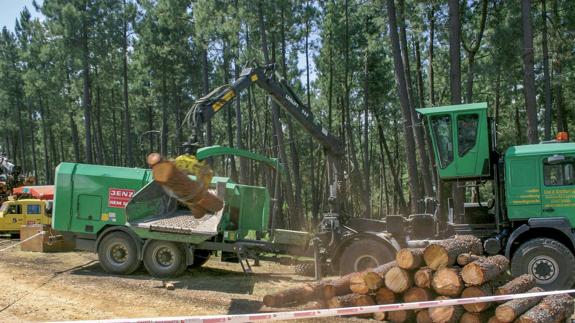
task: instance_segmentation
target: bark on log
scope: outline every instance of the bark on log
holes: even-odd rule
[[[536,280],[534,276],[530,274],[524,274],[517,277],[505,284],[497,288],[496,289],[494,295],[506,295],[513,294],[524,293],[536,286]]]
[[[398,251],[396,255],[396,261],[398,266],[403,269],[408,270],[413,270],[419,268],[423,265],[423,248],[405,248]]]
[[[462,316],[459,322],[462,323],[480,323],[487,322],[492,315],[493,314],[488,311],[484,312],[478,313],[469,312],[465,312]]]
[[[491,323],[503,323],[503,322],[499,320],[496,316],[493,316],[486,322]]]
[[[419,323],[433,323],[433,322],[430,317],[429,314],[428,310],[422,310],[416,313],[416,322]]]
[[[387,263],[370,270],[364,273],[363,277],[366,285],[370,290],[377,290],[383,286],[384,286],[384,279],[386,274],[389,270],[398,264],[394,261]]]
[[[465,298],[480,297],[489,296],[493,295],[493,288],[490,283],[486,283],[486,284],[478,286],[471,286],[464,289],[461,295],[461,298]],[[490,308],[493,302],[481,302],[483,303],[464,304],[463,306],[467,312],[478,313],[483,312]]]
[[[442,307],[436,307],[428,309],[429,315],[433,323],[457,323],[460,319],[464,312],[463,306],[444,306]],[[450,299],[449,297],[441,296],[435,299],[438,300],[446,300]]]
[[[464,287],[464,284],[460,274],[460,268],[456,267],[444,267],[446,268],[441,268],[434,273],[431,284],[432,287],[435,292],[440,295],[452,297],[459,297]]]
[[[352,293],[350,286],[351,278],[355,273],[351,273],[335,279],[319,282],[322,286],[321,288],[324,299],[330,299],[337,296],[346,295]]]
[[[537,297],[518,299],[508,301],[500,305],[496,309],[495,314],[498,320],[502,322],[512,322],[524,313],[539,303],[543,299],[542,295],[541,297]],[[542,292],[543,288],[535,287],[528,290],[529,293]]]
[[[478,259],[465,266],[461,272],[461,276],[465,282],[470,285],[481,285],[496,278],[500,274],[506,271],[509,266],[509,260],[504,256],[498,255]]]
[[[439,241],[432,244],[425,248],[424,253],[424,259],[427,266],[435,270],[441,267],[449,266],[455,264],[459,254],[465,253],[482,254],[483,250],[481,240],[473,236],[463,235],[465,236],[457,236],[453,238]]]
[[[370,290],[367,286],[363,277],[364,277],[364,273],[355,273],[351,275],[350,280],[350,287],[349,287],[352,292],[358,294],[368,294]]]
[[[402,293],[409,289],[413,284],[413,280],[410,273],[407,271],[398,267],[393,267],[386,273],[385,278],[385,286],[389,289],[395,293]]]
[[[328,308],[356,307],[359,306],[367,306],[376,305],[372,296],[367,295],[355,294],[347,294],[349,295],[337,296],[327,301]],[[358,315],[356,316],[365,317],[370,317],[374,316],[370,313]]]
[[[327,308],[327,304],[325,300],[319,300],[315,301],[312,301],[303,305],[296,307],[297,308],[291,307],[269,307],[265,306],[258,312],[265,313],[282,312],[286,311],[303,310],[309,310],[322,309]]]
[[[457,256],[457,264],[462,267],[480,258],[481,256],[469,253],[463,253]]]
[[[570,318],[573,313],[574,302],[572,297],[566,294],[561,295],[553,295],[545,297],[540,303],[533,307],[517,319],[516,322],[521,323],[527,323],[560,322],[564,321],[568,318]]]
[[[431,283],[434,271],[431,268],[427,267],[421,267],[414,275],[414,282],[417,287],[424,288],[431,288]]]
[[[395,293],[387,288],[383,287],[376,291],[375,296],[376,303],[379,305],[390,304],[392,304],[396,302],[396,297]]]
[[[264,306],[272,307],[280,307],[301,305],[316,300],[327,300],[337,296],[338,287],[334,285],[336,281],[341,281],[344,277],[334,280],[328,280],[315,283],[308,283],[271,294],[265,295],[263,299]],[[348,289],[340,288],[346,294],[352,293]]]
[[[410,321],[413,318],[414,312],[409,310],[401,310],[399,311],[392,311],[387,313],[387,321],[389,321],[395,323],[401,323]]]
[[[433,299],[433,294],[431,290],[423,288],[417,287],[412,287],[404,293],[403,298],[404,301],[409,303],[410,302],[420,302],[429,301]]]

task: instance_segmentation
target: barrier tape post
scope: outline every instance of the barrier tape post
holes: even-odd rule
[[[268,321],[289,320],[350,315],[366,314],[378,312],[385,312],[401,310],[410,310],[436,307],[460,305],[477,303],[509,300],[554,295],[575,293],[575,289],[568,290],[549,291],[508,295],[501,295],[467,298],[405,303],[342,308],[326,309],[299,311],[230,315],[194,316],[147,318],[121,319],[99,320],[74,321],[84,323],[188,323],[244,323],[258,321]]]

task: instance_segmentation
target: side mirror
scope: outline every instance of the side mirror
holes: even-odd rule
[[[553,164],[558,164],[564,162],[566,159],[564,155],[555,155],[548,157],[546,160],[547,163],[552,165]]]

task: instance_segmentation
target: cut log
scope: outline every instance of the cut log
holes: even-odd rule
[[[309,310],[322,309],[327,308],[327,306],[326,301],[322,300],[317,300],[319,301],[312,301],[303,305],[301,305],[295,308],[293,307],[270,307],[264,306],[261,310],[260,308],[259,312],[264,313],[283,312],[287,311],[302,310]]]
[[[395,323],[401,323],[410,321],[413,317],[413,311],[407,310],[401,310],[399,311],[392,311],[387,313],[387,321],[389,321]]]
[[[355,294],[347,294],[349,295],[337,296],[327,301],[328,308],[356,307],[361,306],[367,306],[376,305],[372,296],[367,295]],[[367,314],[356,315],[358,316],[365,317],[373,317],[372,312]]]
[[[461,295],[461,298],[470,298],[477,297],[492,296],[493,292],[493,288],[490,283],[486,283],[486,284],[478,286],[471,286],[464,289]],[[493,302],[482,302],[480,303],[464,304],[463,306],[466,311],[474,313],[479,313],[489,309]]]
[[[409,248],[405,248],[398,251],[396,255],[396,261],[398,266],[403,269],[408,270],[413,270],[421,267],[423,263],[423,248],[415,248],[417,249]]]
[[[304,304],[316,300],[327,300],[336,296],[336,287],[333,285],[334,281],[327,280],[325,281],[321,281],[317,283],[309,283],[294,287],[271,294],[265,295],[263,299],[264,306],[272,307],[286,307]],[[351,293],[348,288],[346,294]]]
[[[409,289],[413,285],[413,281],[410,273],[407,271],[398,267],[393,267],[386,273],[385,278],[385,286],[389,289],[395,293],[402,293]]]
[[[433,323],[433,322],[430,317],[429,314],[428,310],[422,310],[416,313],[416,322],[419,323]]]
[[[460,319],[464,312],[463,306],[444,306],[442,307],[434,307],[428,309],[429,315],[433,323],[457,323]],[[446,300],[450,299],[449,297],[441,296],[435,299],[438,300]]]
[[[335,279],[334,279],[321,282],[322,287],[321,288],[324,299],[330,299],[337,296],[346,295],[352,293],[351,288],[350,290],[351,277],[357,273],[351,273]]]
[[[503,322],[499,320],[496,316],[492,316],[492,318],[491,316],[487,322],[490,323],[503,323]]]
[[[500,305],[496,308],[495,314],[498,320],[502,322],[512,322],[524,313],[539,303],[543,297],[535,297],[511,300],[504,303]],[[542,292],[543,288],[535,287],[527,291],[530,293]]]
[[[444,267],[436,271],[433,276],[431,285],[433,289],[437,294],[445,296],[454,297],[459,297],[464,287],[464,284],[460,274],[460,269],[457,267]]]
[[[387,288],[383,287],[376,291],[375,296],[376,303],[380,305],[388,304],[392,304],[396,302],[396,297],[395,293]]]
[[[505,284],[495,289],[494,295],[508,295],[513,294],[524,293],[531,289],[535,287],[536,283],[536,280],[534,276],[530,274],[524,274],[517,277]]]
[[[352,292],[358,294],[368,294],[370,290],[367,286],[363,277],[364,277],[364,273],[353,273],[350,278],[350,285],[349,287]]]
[[[572,297],[566,294],[561,295],[552,295],[546,297],[538,304],[519,317],[515,322],[522,323],[532,323],[555,322],[562,322],[571,317],[573,313],[574,302]]]
[[[457,264],[462,267],[480,258],[481,256],[469,253],[464,253],[457,256]]]
[[[327,304],[329,308],[351,307],[376,305],[372,297],[368,295],[348,294],[349,295],[337,296],[327,301]]]
[[[464,235],[462,236],[457,236],[453,238],[434,242],[424,249],[424,259],[427,266],[435,270],[441,267],[449,266],[455,264],[457,259],[457,256],[463,253],[483,254],[483,250],[481,240],[473,236]]]
[[[431,288],[431,283],[434,271],[431,268],[427,267],[421,267],[414,275],[414,282],[417,287],[424,288]]]
[[[363,275],[366,286],[371,290],[377,290],[383,286],[384,286],[384,279],[386,274],[389,270],[398,264],[394,261],[387,263],[377,267],[369,270]]]
[[[486,311],[487,312],[475,313],[469,312],[465,312],[462,316],[459,322],[462,323],[480,323],[487,322],[492,315],[493,313]]]
[[[462,279],[469,285],[481,285],[496,278],[500,274],[506,271],[509,266],[509,260],[505,256],[499,255],[492,256],[478,259],[466,265],[461,272]]]
[[[386,312],[376,312],[374,313],[373,314],[373,319],[379,321],[384,321],[386,318]]]
[[[409,303],[410,302],[420,302],[429,301],[433,299],[433,293],[428,289],[417,287],[412,287],[404,293],[403,298],[404,301]]]

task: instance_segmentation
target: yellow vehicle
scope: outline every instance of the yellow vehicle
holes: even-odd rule
[[[39,224],[51,224],[52,200],[28,199],[20,199],[18,200],[9,200],[3,203],[0,209],[0,233],[5,234],[18,234],[22,225]]]

